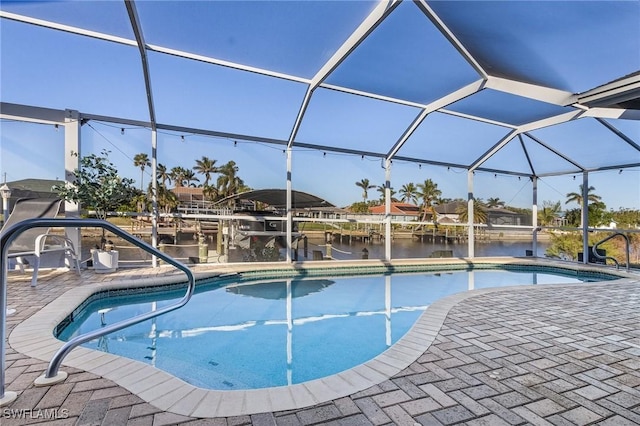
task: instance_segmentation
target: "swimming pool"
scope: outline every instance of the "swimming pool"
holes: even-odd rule
[[[335,374],[366,362],[389,348],[409,330],[428,306],[444,297],[469,290],[528,284],[569,283],[617,278],[606,274],[582,273],[560,268],[513,267],[497,269],[493,266],[458,271],[446,265],[435,271],[355,275],[353,270],[346,269],[341,276],[336,269],[316,272],[315,276],[303,278],[291,274],[277,279],[259,280],[260,271],[239,280],[217,279],[199,284],[197,294],[184,308],[92,342],[88,347],[123,356],[157,367],[199,388],[225,390],[252,389],[297,384]],[[152,291],[127,289],[93,296],[75,310],[57,328],[57,337],[64,339],[166,305],[183,294],[183,286],[171,285]]]

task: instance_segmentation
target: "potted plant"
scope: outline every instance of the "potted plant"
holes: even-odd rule
[[[80,168],[73,171],[74,179],[73,185],[57,185],[52,188],[63,199],[77,203],[86,210],[92,210],[98,219],[106,220],[108,211],[114,211],[123,204],[128,202],[135,194],[136,190],[133,184],[133,179],[119,177],[117,168],[108,159],[109,151],[103,150],[100,155],[92,154],[82,157],[79,162]],[[118,251],[113,249],[112,245],[107,244],[104,227],[102,230],[100,245],[91,251],[94,270],[101,273],[114,271],[118,266]],[[72,155],[78,156],[78,153],[72,152]]]

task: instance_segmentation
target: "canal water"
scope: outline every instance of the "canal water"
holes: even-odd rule
[[[392,242],[391,254],[393,259],[405,258],[448,257],[468,257],[468,246],[466,242],[460,243],[440,243],[422,242],[409,239],[397,239]],[[334,241],[331,245],[331,257],[340,260],[361,259],[366,255],[370,259],[384,259],[385,243],[376,241],[369,243],[357,242],[347,243]],[[503,256],[524,256],[533,249],[531,241],[515,240],[493,240],[476,242],[474,249],[476,257]],[[326,254],[327,244],[321,239],[309,239],[309,251],[319,250]],[[540,240],[537,245],[537,256],[544,257],[548,242]]]

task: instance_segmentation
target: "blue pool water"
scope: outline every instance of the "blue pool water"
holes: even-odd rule
[[[593,279],[554,273],[484,270],[431,273],[403,273],[397,274],[283,279],[264,281],[216,283],[200,285],[192,300],[181,309],[93,341],[84,346],[142,361],[166,371],[196,386],[212,389],[251,389],[299,383],[337,373],[370,360],[385,350],[403,336],[431,303],[448,295],[470,289],[528,284],[561,283],[574,283]],[[184,294],[184,286],[175,287],[171,290],[157,291],[147,294],[126,294],[106,297],[100,295],[74,311],[73,318],[59,327],[58,339],[67,340],[74,336],[172,303]]]

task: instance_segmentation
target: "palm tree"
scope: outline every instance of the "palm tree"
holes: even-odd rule
[[[210,201],[214,201],[219,197],[219,193],[218,188],[212,185],[203,185],[203,196]]]
[[[583,184],[579,184],[579,193],[571,192],[566,195],[568,197],[564,204],[568,204],[574,202],[578,203],[580,207],[580,225],[581,229],[584,225],[583,220],[583,188],[584,188]],[[587,202],[601,202],[601,197],[590,192],[595,190],[595,187],[589,186],[587,190]]]
[[[375,185],[370,184],[370,183],[369,179],[364,178],[359,182],[354,183],[363,190],[362,197],[363,195],[363,201],[366,202],[368,197],[368,190],[376,187],[375,186]]]
[[[165,213],[169,213],[176,208],[179,204],[178,198],[173,192],[169,190],[163,185],[158,187],[158,193],[157,197],[158,207]]]
[[[216,173],[218,171],[214,164],[218,161],[214,159],[210,159],[206,156],[202,156],[201,160],[196,160],[196,166],[193,167],[193,170],[203,175],[204,175],[205,179],[203,183],[204,187],[208,186],[210,178],[212,173]]]
[[[559,214],[561,209],[561,204],[559,200],[555,203],[549,201],[543,201],[543,207],[538,213],[538,220],[540,223],[540,225],[546,226],[553,225],[554,221]]]
[[[379,200],[382,204],[385,200],[385,184],[381,185],[376,187],[376,188],[380,195]],[[394,197],[396,193],[396,192],[392,187],[389,188],[390,192],[390,197],[391,201],[396,201]]]
[[[157,166],[156,171],[156,178],[160,180],[161,181],[161,185],[166,188],[166,184],[167,180],[170,184],[171,182],[171,176],[170,172],[167,171],[167,167],[164,165],[159,163]]]
[[[146,153],[140,153],[135,155],[133,160],[134,162],[134,166],[136,167],[140,167],[141,171],[141,176],[140,189],[142,192],[143,186],[143,180],[145,167],[151,167],[151,163]]]
[[[385,193],[386,187],[385,189],[385,184],[380,185],[376,186],[376,190],[379,194],[378,204],[383,204],[385,200]]]
[[[473,204],[473,209],[474,223],[487,223],[487,216],[484,204],[478,199],[474,199]],[[460,205],[456,211],[459,216],[460,222],[467,222],[469,217],[468,216],[468,205]]]
[[[147,211],[148,199],[147,195],[142,192],[141,192],[132,197],[131,201],[135,206],[137,212],[140,213]],[[151,193],[151,191],[148,192]]]
[[[426,179],[423,184],[418,184],[417,187],[419,192],[418,196],[423,200],[421,208],[423,212],[422,216],[421,221],[425,221],[428,212],[432,212],[434,222],[436,218],[436,213],[434,207],[434,202],[439,199],[442,193],[437,187],[437,184],[430,179]]]
[[[195,183],[190,183],[193,182],[199,182],[199,180],[196,176],[194,171],[190,169],[184,169],[184,180],[186,181],[186,185],[195,187]]]
[[[489,198],[486,203],[486,207],[490,208],[494,208],[495,207],[500,208],[505,206],[505,202],[500,200],[499,197],[494,197],[496,198]]]
[[[239,168],[234,161],[231,160],[219,168],[218,167],[218,172],[220,175],[217,180],[218,191],[223,198],[237,193],[244,185],[244,181],[237,176]]]
[[[185,178],[187,171],[184,167],[176,166],[171,169],[169,173],[170,179],[174,182],[176,187],[182,187],[186,184],[185,183],[186,178]]]
[[[401,196],[401,202],[417,203],[418,199],[418,190],[414,183],[407,183],[409,184],[404,184],[399,192]]]

